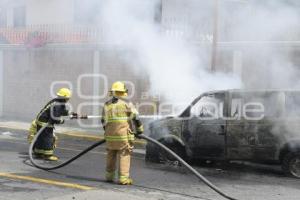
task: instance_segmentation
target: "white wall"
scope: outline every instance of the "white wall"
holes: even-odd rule
[[[3,115],[3,88],[4,82],[3,75],[4,77],[3,70],[3,52],[1,49],[0,54],[0,117],[4,116]]]
[[[205,15],[206,15],[213,12],[212,7],[214,1],[196,0],[162,0],[163,6],[163,17],[168,18],[168,17],[187,18],[193,20],[198,19],[202,19],[204,14]]]
[[[212,1],[196,0],[163,0],[162,9],[162,24],[165,29],[169,31],[168,34],[173,35],[182,36],[194,40],[206,42],[212,42],[213,9],[213,5]]]
[[[180,16],[182,16],[180,17],[186,16],[187,12],[185,7],[184,5],[186,0],[162,0],[162,17],[163,19],[170,18],[174,18]]]
[[[73,0],[27,0],[26,3],[26,11],[27,25],[48,24],[69,24],[73,23],[74,13],[74,5]]]
[[[4,0],[0,1],[0,9],[5,11],[6,17],[6,25],[10,27],[14,25],[14,8],[25,5],[25,0],[9,0],[3,1]]]

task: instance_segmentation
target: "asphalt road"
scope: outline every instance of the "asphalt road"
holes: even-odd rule
[[[134,186],[120,186],[116,184],[109,184],[104,181],[105,167],[105,146],[99,147],[73,163],[61,169],[50,172],[37,169],[30,166],[27,153],[28,147],[26,140],[26,133],[22,131],[16,131],[0,130],[0,156],[1,160],[0,169],[0,199],[30,200],[39,199],[78,199],[76,195],[83,194],[89,191],[115,192],[115,194],[121,193],[126,195],[130,195],[130,199],[134,200],[135,197],[145,199],[205,199],[218,200],[223,198],[199,181],[183,167],[174,166],[166,164],[159,164],[145,163],[143,155],[139,154],[135,154],[132,160],[131,176],[134,180]],[[197,170],[227,193],[241,200],[300,200],[300,180],[292,178],[285,177],[278,166],[268,166],[238,163],[225,166],[196,166]],[[67,159],[76,154],[94,142],[75,139],[66,138],[59,141],[57,155],[63,160]],[[42,161],[42,164],[51,165],[51,163]]]

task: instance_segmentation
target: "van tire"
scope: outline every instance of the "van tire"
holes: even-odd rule
[[[282,165],[282,169],[286,175],[293,177],[298,178],[300,179],[300,152],[296,152],[296,153],[291,152],[286,154],[285,155],[283,158]]]

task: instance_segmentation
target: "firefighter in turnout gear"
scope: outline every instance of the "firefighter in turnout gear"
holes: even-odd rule
[[[57,97],[48,102],[44,107],[39,113],[34,121],[33,121],[29,130],[28,141],[30,142],[38,131],[44,126],[48,123],[50,124],[46,127],[37,139],[33,150],[36,157],[52,161],[57,161],[59,158],[54,155],[54,151],[56,144],[57,137],[55,135],[53,131],[54,129],[54,124],[61,124],[65,121],[60,117],[64,116],[68,116],[69,112],[66,108],[66,104],[71,97],[71,91],[66,88],[61,88],[57,93]],[[72,113],[71,118],[76,118],[78,117],[76,113]]]
[[[125,98],[127,95],[128,90],[126,88],[125,84],[121,82],[115,82],[112,86],[110,93],[111,99],[105,103],[102,113],[102,124],[105,131],[105,137],[107,145],[106,173],[106,180],[109,182],[113,182],[115,177],[117,159],[119,159],[118,174],[118,180],[119,184],[124,185],[129,185],[133,182],[129,175],[131,155],[133,148],[134,133],[132,128],[134,124],[136,130],[136,134],[140,134],[143,133],[143,126],[139,118],[138,113],[132,103],[128,102]]]

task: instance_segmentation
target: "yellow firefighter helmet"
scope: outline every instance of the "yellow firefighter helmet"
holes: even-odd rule
[[[59,97],[66,98],[67,99],[71,98],[72,94],[70,90],[67,88],[62,88],[58,90],[57,95]]]
[[[112,84],[111,91],[110,90],[111,95],[122,96],[127,96],[128,89],[127,89],[125,84],[123,82],[119,81],[118,81],[116,82],[115,82]]]

